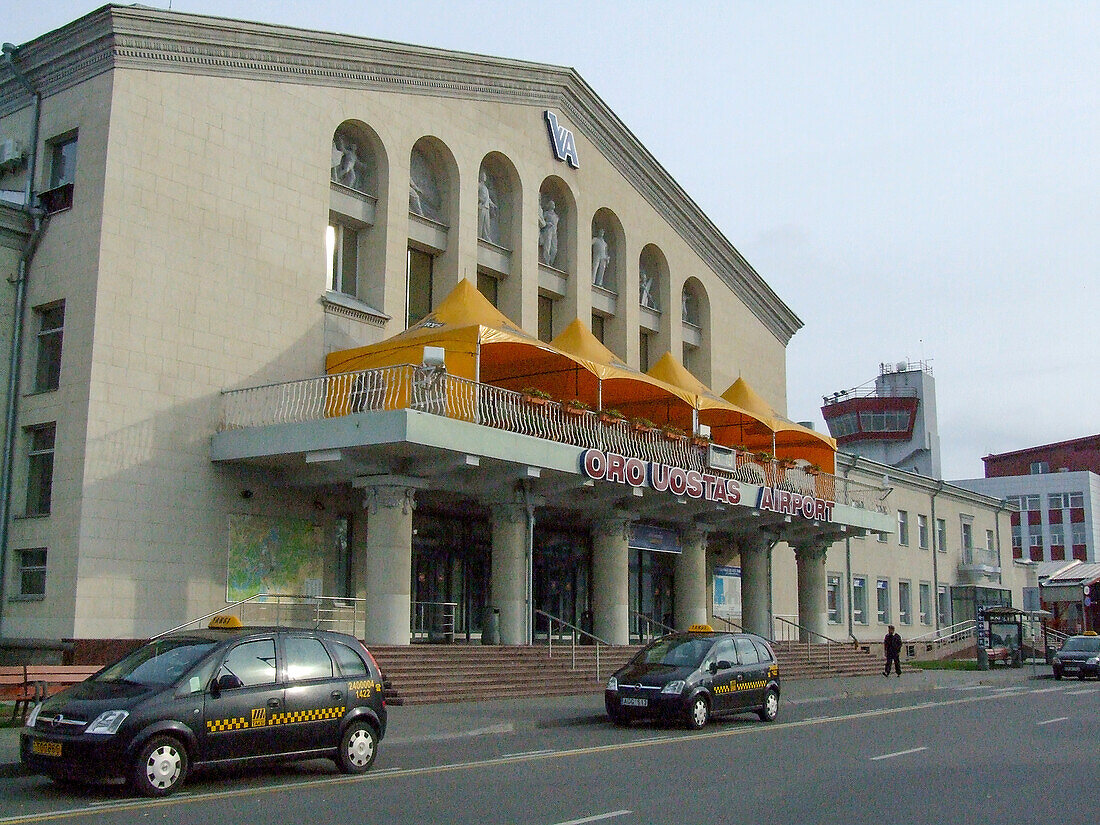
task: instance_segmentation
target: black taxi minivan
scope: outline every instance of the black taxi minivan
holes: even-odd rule
[[[638,652],[632,660],[610,677],[605,688],[605,706],[609,717],[617,724],[625,724],[636,718],[659,718],[684,721],[691,728],[702,728],[712,716],[755,711],[762,721],[770,722],[778,718],[780,687],[778,662],[768,642],[761,637],[746,633],[715,632],[709,625],[693,625],[688,632],[670,634],[657,639]]]
[[[193,767],[236,764],[259,759],[293,760],[330,757],[344,773],[362,773],[371,767],[387,724],[381,670],[367,649],[351,635],[317,629],[243,627],[235,616],[218,616],[204,629],[178,631],[158,637],[87,679],[45,700],[32,710],[21,733],[20,749],[23,766],[61,782],[128,781],[137,793],[161,797],[179,789]]]

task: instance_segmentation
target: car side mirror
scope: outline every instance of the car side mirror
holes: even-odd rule
[[[712,676],[718,672],[718,664],[713,661],[711,661],[707,667],[707,669]]]
[[[223,674],[215,681],[214,685],[216,694],[222,691],[238,689],[243,687],[243,682],[236,675],[230,674]]]
[[[717,669],[722,670],[730,669],[732,666],[730,662],[723,660],[719,660],[717,663]]]

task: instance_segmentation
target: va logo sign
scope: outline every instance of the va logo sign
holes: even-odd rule
[[[559,125],[556,116],[553,112],[546,110],[544,114],[552,148],[557,160],[567,162],[574,169],[579,168],[579,156],[576,147],[573,132]]]

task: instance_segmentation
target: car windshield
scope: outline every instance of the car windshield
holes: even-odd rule
[[[1100,636],[1082,636],[1068,638],[1064,645],[1063,650],[1073,652],[1100,652]]]
[[[646,664],[658,664],[676,667],[697,667],[713,643],[713,638],[698,638],[678,637],[658,640],[640,652],[639,661]]]
[[[208,639],[177,637],[153,641],[135,651],[102,672],[96,677],[96,681],[127,682],[150,686],[168,685],[173,683],[216,646],[217,642]]]

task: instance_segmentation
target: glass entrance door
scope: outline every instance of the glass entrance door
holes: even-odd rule
[[[667,631],[661,626],[673,627],[674,614],[673,591],[675,554],[632,548],[630,552],[630,591],[631,619],[630,624],[632,641],[643,641],[663,635]]]
[[[533,563],[534,608],[591,633],[591,621],[589,589],[591,558],[589,538],[585,533],[536,533]],[[552,623],[546,617],[536,613],[534,617],[534,635],[536,639],[546,639]],[[566,634],[556,622],[552,630],[556,634]]]

